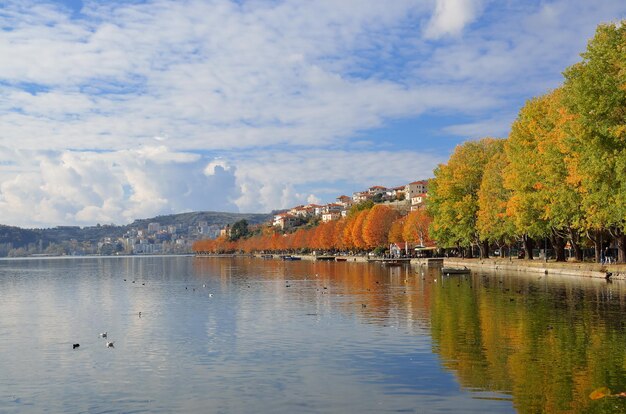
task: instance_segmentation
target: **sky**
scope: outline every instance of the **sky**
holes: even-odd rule
[[[124,224],[139,218],[192,211],[266,212],[308,203],[326,203],[373,185],[396,186],[431,177],[436,166],[446,161],[457,144],[486,136],[505,137],[523,102],[561,85],[563,69],[578,61],[597,25],[626,18],[626,3],[622,0],[491,1],[487,0],[262,0],[155,0],[151,1],[1,0],[0,5],[0,224],[34,227],[65,225]]]

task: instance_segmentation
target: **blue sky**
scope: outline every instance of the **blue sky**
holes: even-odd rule
[[[445,161],[457,143],[486,136],[504,137],[523,102],[561,84],[561,71],[576,61],[599,23],[620,20],[626,16],[626,3],[617,0],[583,1],[394,0],[246,1],[214,0],[143,1],[9,0],[0,3],[0,223],[32,227],[131,222],[134,218],[196,210],[263,212],[309,202],[327,202],[374,184],[392,186],[432,176],[433,167]]]

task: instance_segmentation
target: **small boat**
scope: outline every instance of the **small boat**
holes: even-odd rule
[[[470,269],[466,267],[461,268],[447,267],[443,267],[441,270],[443,275],[463,274],[467,274],[472,273]]]
[[[301,260],[301,258],[299,257],[288,255],[284,255],[286,256],[281,256],[282,260],[287,261],[294,261]]]

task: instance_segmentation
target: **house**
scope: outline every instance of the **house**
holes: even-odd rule
[[[305,218],[311,216],[315,214],[315,209],[310,207],[310,205],[308,206],[301,205],[293,208],[288,212],[293,216]]]
[[[322,222],[324,222],[325,223],[330,221],[339,219],[341,216],[341,212],[328,212],[323,214],[322,215]]]
[[[353,200],[351,197],[344,195],[340,195],[342,196],[337,197],[337,204],[339,204],[343,206],[344,208],[348,208],[353,204]]]
[[[387,190],[385,194],[385,198],[389,199],[393,199],[397,198],[400,194],[404,194],[404,192],[405,186],[399,186],[401,187],[396,187],[388,189]]]
[[[415,181],[410,183],[406,185],[404,191],[406,199],[411,199],[416,196],[427,192],[427,188],[428,180],[422,180],[420,181]]]
[[[378,194],[384,195],[387,191],[387,188],[382,186],[373,186],[368,189],[368,193],[374,196]]]
[[[317,204],[307,204],[307,205],[302,207],[302,212],[306,212],[306,217],[314,216],[315,214],[315,209],[316,209],[322,206],[319,205]]]
[[[366,201],[374,197],[373,196],[373,195],[368,192],[354,192],[352,198],[354,203],[358,203]]]
[[[298,218],[288,213],[282,213],[274,216],[273,225],[279,227],[284,230],[289,228],[296,224],[299,220]]]
[[[219,232],[220,237],[229,237],[231,236],[231,232],[230,225],[226,225],[226,227],[220,230],[220,234]]]
[[[153,233],[157,233],[160,231],[161,227],[160,228],[160,223],[156,222],[153,222],[148,224],[148,228],[147,229],[148,233],[152,234]]]
[[[425,207],[425,202],[427,197],[427,193],[421,193],[411,198],[411,211],[413,211],[421,209]]]
[[[340,204],[335,203],[331,203],[324,206],[323,206],[322,210],[322,214],[333,213],[339,213],[345,208]]]

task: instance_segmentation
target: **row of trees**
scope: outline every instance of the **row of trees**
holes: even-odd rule
[[[520,111],[507,139],[487,138],[466,143],[457,147],[446,164],[439,165],[434,172],[435,178],[429,182],[428,212],[433,216],[431,234],[441,247],[467,248],[478,245],[482,257],[488,255],[490,245],[502,247],[519,241],[523,243],[527,258],[532,258],[532,250],[538,240],[549,239],[558,260],[565,260],[565,248],[569,243],[577,259],[582,259],[582,247],[594,246],[597,261],[610,240],[618,249],[618,261],[626,262],[626,20],[618,24],[600,25],[582,56],[582,61],[566,69],[562,86],[542,96],[529,100]]]
[[[318,226],[310,228],[301,228],[292,233],[283,234],[275,228],[267,227],[259,234],[235,240],[223,237],[212,240],[202,240],[195,243],[193,249],[197,252],[228,252],[239,251],[250,252],[273,251],[292,252],[309,250],[330,251],[368,251],[385,248],[391,243],[401,243],[408,242],[418,244],[427,245],[431,243],[428,234],[428,230],[431,220],[425,210],[419,210],[403,216],[396,210],[381,204],[374,205],[370,203],[354,207],[346,218],[319,224]]]

